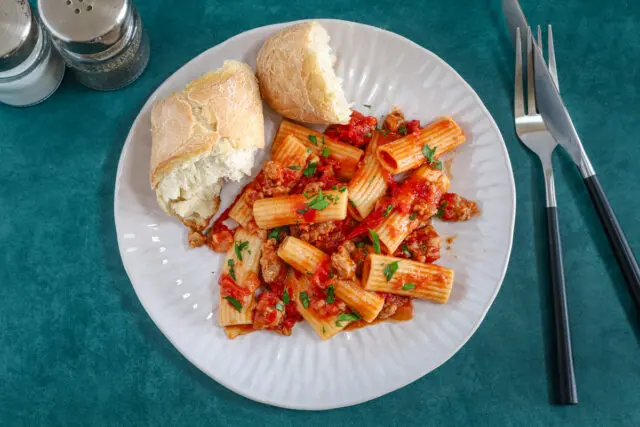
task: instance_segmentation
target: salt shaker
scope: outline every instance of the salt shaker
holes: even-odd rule
[[[57,89],[63,77],[65,70],[64,62],[57,52],[52,48],[50,40],[39,24],[31,9],[27,0],[0,0],[0,102],[14,106],[28,106],[36,104],[45,100]]]
[[[42,22],[51,35],[55,45],[80,82],[90,88],[104,91],[120,89],[134,82],[144,71],[148,63],[150,50],[148,37],[143,27],[139,14],[131,0],[37,0]]]

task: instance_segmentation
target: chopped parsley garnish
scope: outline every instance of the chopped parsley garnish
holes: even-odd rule
[[[309,208],[306,208],[302,209],[298,209],[297,212],[298,214],[302,215],[306,214],[309,210]]]
[[[235,280],[236,280],[236,276],[234,267],[235,265],[234,261],[233,259],[229,259],[227,264],[229,268],[229,275]]]
[[[370,132],[369,132],[364,135],[366,138],[370,138],[372,137],[372,133]]]
[[[358,242],[357,244],[356,242],[356,246],[357,248],[361,248],[365,247],[365,243],[363,242]]]
[[[338,186],[337,188],[337,185],[333,185],[332,188],[332,190],[337,190]]]
[[[333,278],[334,277],[334,273],[335,272],[331,271],[328,276],[329,278]]]
[[[303,196],[307,199],[309,199],[313,196],[308,195],[304,190],[302,194],[303,194]]]
[[[411,282],[407,282],[402,286],[402,290],[410,290],[415,289],[415,284]]]
[[[324,210],[329,204],[329,203],[326,199],[326,198],[321,189],[320,189],[318,194],[317,194],[315,198],[305,204],[309,207],[314,210]]]
[[[400,133],[402,135],[406,135],[407,133],[407,128],[404,126],[400,126],[398,129],[398,133]]]
[[[389,134],[388,133],[386,130],[382,129],[381,131],[380,129],[381,134],[385,137]]]
[[[299,293],[300,300],[304,308],[308,308],[310,303],[310,300],[308,295],[306,291]]]
[[[380,240],[379,239],[378,234],[372,229],[368,229],[369,233],[371,237],[371,239],[373,243],[374,249],[377,254],[381,254]]]
[[[398,269],[398,267],[399,262],[395,261],[386,265],[384,268],[383,272],[386,278],[386,279],[388,283],[392,278],[395,273]]]
[[[402,253],[409,258],[413,257],[411,252],[406,244],[403,244],[402,247]]]
[[[343,187],[339,189],[339,192],[343,193],[343,192],[347,191],[347,187]]]
[[[281,226],[283,227],[278,227],[271,229],[268,235],[268,239],[272,239],[279,240],[280,236],[281,233],[287,231],[288,227],[286,226]]]
[[[319,145],[317,143],[317,137],[314,135],[309,135],[308,137],[309,141],[315,145]]]
[[[444,208],[446,208],[448,204],[449,203],[445,201],[438,207],[436,215],[439,217],[437,218],[443,218],[444,214]]]
[[[336,326],[340,327],[342,326],[342,322],[348,322],[355,321],[361,319],[361,317],[357,312],[353,311],[352,313],[343,313],[339,315],[336,322]]]
[[[324,326],[322,328],[322,333],[325,334],[326,332],[326,330]]]
[[[356,203],[352,201],[354,200],[349,200],[349,204],[355,208],[357,208],[356,204],[354,204]]]
[[[417,217],[417,213],[415,212],[411,214],[409,218],[412,221],[416,219]]]
[[[288,304],[290,303],[290,299],[287,288],[285,289],[282,295],[282,299],[284,304]]]
[[[241,312],[243,307],[240,301],[239,301],[235,298],[231,296],[225,296],[224,299],[225,299],[239,312]]]
[[[363,104],[364,107],[367,108],[371,109],[373,107],[369,104]]]
[[[307,166],[303,171],[304,176],[309,177],[313,176],[316,172],[317,168],[317,162],[310,162]]]
[[[386,207],[385,211],[382,214],[382,216],[386,217],[390,214],[394,207],[394,206],[390,204]]]
[[[247,241],[237,241],[239,242],[235,242],[235,254],[239,261],[243,261],[242,252],[243,250],[248,248],[249,246],[249,242]]]
[[[282,303],[278,302],[277,304],[276,302],[275,309],[281,312],[284,312],[284,305]]]
[[[326,299],[325,299],[327,303],[334,303],[335,301],[335,290],[334,285],[330,285],[327,289]]]
[[[437,147],[435,147],[432,149],[427,145],[429,144],[425,144],[423,147],[422,151],[423,155],[427,158],[429,165],[437,169],[442,170],[442,165],[441,161],[437,160],[434,158]]]
[[[322,151],[322,156],[326,158],[329,157],[330,153],[330,148],[326,146],[325,146]]]
[[[301,169],[301,167],[296,165],[291,165],[287,167],[289,168],[288,169],[296,171]]]

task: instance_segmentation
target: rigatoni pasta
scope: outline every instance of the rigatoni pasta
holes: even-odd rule
[[[364,154],[362,150],[351,145],[334,140],[318,132],[294,123],[283,118],[273,143],[273,149],[278,150],[280,146],[288,136],[292,135],[296,137],[309,149],[315,154],[321,156],[325,151],[326,157],[340,163],[341,167],[338,172],[342,178],[349,179],[355,172],[359,160]]]
[[[259,236],[240,228],[235,233],[233,244],[227,253],[223,266],[223,270],[220,281],[221,288],[219,304],[219,324],[223,326],[252,324],[253,310],[255,306],[254,295],[256,289],[259,285],[258,272],[263,243]]]
[[[253,216],[259,228],[268,229],[288,225],[314,223],[345,219],[347,213],[348,191],[334,190],[306,196],[300,194],[262,199],[255,202],[253,208]]]
[[[363,269],[362,280],[364,289],[371,291],[385,292],[395,294],[430,300],[440,303],[446,303],[450,295],[454,278],[454,270],[432,264],[427,264],[411,261],[406,259],[374,254],[370,254],[366,260]]]
[[[465,142],[465,136],[461,128],[449,116],[436,121],[423,129],[417,134],[411,134],[378,148],[378,158],[382,166],[392,173],[397,174],[416,168],[430,161],[424,152],[426,144],[431,150],[435,150],[432,158],[436,159],[444,153],[457,147]]]
[[[363,164],[357,170],[349,184],[349,197],[352,207],[356,212],[356,219],[362,219],[368,216],[372,212],[377,201],[386,194],[388,187],[382,168],[377,157],[378,140],[380,133],[375,131],[368,145],[366,150]]]
[[[261,329],[289,336],[296,322],[305,321],[323,341],[345,330],[351,331],[385,321],[406,321],[412,319],[414,298],[444,303],[449,300],[455,273],[448,268],[432,264],[440,256],[440,238],[432,224],[433,217],[448,221],[468,220],[479,213],[476,203],[448,192],[450,179],[440,170],[437,156],[463,142],[464,134],[451,119],[442,119],[422,130],[418,121],[407,121],[399,110],[394,110],[377,129],[377,118],[354,112],[348,125],[331,125],[323,134],[286,120],[282,122],[275,139],[270,159],[254,180],[246,187],[231,208],[228,215],[242,226],[232,231],[216,222],[206,235],[207,244],[226,254],[220,284],[219,322],[228,338],[234,339]],[[391,175],[397,171],[411,171],[403,176]]]

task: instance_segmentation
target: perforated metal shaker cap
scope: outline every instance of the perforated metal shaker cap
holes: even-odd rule
[[[38,0],[38,4],[41,20],[51,34],[56,44],[61,51],[82,56],[102,53],[112,49],[125,42],[130,35],[132,28],[132,10],[133,6],[130,0]]]
[[[0,72],[10,70],[23,62],[32,52],[36,44],[38,37],[38,28],[29,4],[27,0],[0,0]]]

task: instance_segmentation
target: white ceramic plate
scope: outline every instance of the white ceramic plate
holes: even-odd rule
[[[416,300],[414,320],[401,323],[386,323],[339,335],[326,342],[320,341],[307,324],[298,324],[290,338],[262,331],[230,341],[217,325],[218,278],[223,257],[205,248],[188,249],[185,227],[161,211],[149,186],[148,171],[151,144],[150,113],[152,102],[182,88],[189,81],[222,65],[224,59],[242,60],[254,66],[257,52],[265,39],[288,24],[273,25],[245,32],[197,56],[165,81],[147,101],[133,125],[121,154],[115,189],[115,219],[121,258],[139,299],[156,324],[182,354],[212,378],[232,390],[254,400],[283,407],[301,409],[329,409],[365,402],[409,384],[444,363],[466,342],[480,324],[500,288],[510,255],[515,213],[515,191],[509,158],[498,127],[474,91],[453,69],[433,53],[396,34],[362,24],[333,20],[320,20],[332,37],[331,44],[338,58],[337,73],[343,80],[347,96],[361,112],[380,115],[397,105],[410,117],[426,123],[441,115],[451,115],[463,128],[469,142],[454,155],[452,190],[480,202],[483,215],[471,221],[457,224],[435,224],[442,237],[457,235],[451,251],[443,249],[440,264],[455,269],[456,277],[450,301],[444,306]],[[266,141],[271,141],[281,118],[265,108]],[[225,185],[222,195],[222,212],[245,183]],[[256,174],[266,155],[262,152],[254,169]]]

